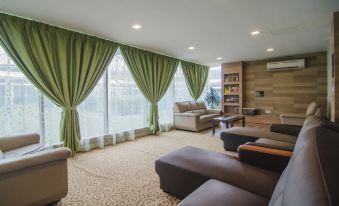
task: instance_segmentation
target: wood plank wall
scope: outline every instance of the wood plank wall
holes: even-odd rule
[[[265,110],[271,110],[273,116],[278,116],[282,113],[287,112],[305,113],[308,105],[311,101],[316,101],[322,105],[322,114],[326,117],[327,101],[327,59],[326,52],[319,52],[310,54],[292,56],[274,59],[255,61],[245,62],[244,67],[244,107],[252,107],[259,108],[261,114],[265,114]],[[267,62],[291,59],[298,59],[301,58],[306,58],[306,68],[299,70],[292,70],[271,72],[267,71]],[[255,97],[255,91],[264,91],[264,97]]]

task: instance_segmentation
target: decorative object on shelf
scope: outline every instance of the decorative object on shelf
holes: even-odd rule
[[[259,110],[260,109],[254,108],[243,108],[242,113],[245,115],[257,115]]]
[[[211,109],[221,108],[220,107],[220,102],[221,98],[219,92],[215,89],[211,87],[210,86],[209,90],[205,96],[205,101]]]

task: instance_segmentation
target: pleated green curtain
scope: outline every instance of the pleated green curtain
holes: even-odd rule
[[[197,100],[201,95],[203,91],[207,81],[209,72],[209,67],[207,66],[191,63],[192,62],[181,61],[182,70],[184,75],[185,81],[188,88],[190,94],[194,100]]]
[[[68,147],[75,153],[79,147],[80,135],[80,131],[78,115],[76,108],[90,93],[102,75],[112,59],[117,48],[117,44],[91,36],[75,32],[41,23],[4,14],[0,14],[0,41],[1,45],[28,79],[46,96],[57,105],[63,108],[60,126],[60,138],[64,141],[64,145]]]
[[[120,46],[121,51],[125,60],[136,83],[138,87],[150,104],[149,115],[149,131],[152,135],[159,131],[158,112],[158,104],[157,104],[166,92],[170,85],[176,71],[179,61],[179,60],[173,58],[158,54],[139,49],[134,48],[126,46]]]

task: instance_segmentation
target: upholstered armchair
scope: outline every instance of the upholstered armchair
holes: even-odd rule
[[[59,201],[62,198],[68,193],[68,183],[67,160],[71,155],[71,151],[67,148],[57,148],[47,147],[40,143],[40,138],[38,134],[26,134],[28,135],[23,135],[7,137],[0,137],[0,205],[9,205],[13,206],[26,205],[44,205]]]
[[[281,123],[281,124],[298,125],[303,125],[304,122],[307,117],[312,116],[321,117],[321,110],[319,106],[316,102],[311,102],[308,107],[306,111],[307,112],[303,114],[301,113],[284,113],[280,115]]]
[[[221,110],[208,109],[203,101],[187,101],[185,102],[176,102],[174,105],[174,125],[176,129],[180,129],[184,130],[195,131],[197,132],[212,127],[212,119],[221,115]]]

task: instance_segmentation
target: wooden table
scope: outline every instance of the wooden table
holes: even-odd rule
[[[242,120],[242,126],[245,127],[245,116],[239,115],[232,115],[230,116],[225,116],[214,118],[213,119],[212,125],[213,131],[212,129],[212,134],[215,134],[215,127],[217,123],[221,122],[226,124],[226,128],[229,128],[229,124],[232,128],[234,123],[235,122],[241,120]]]

